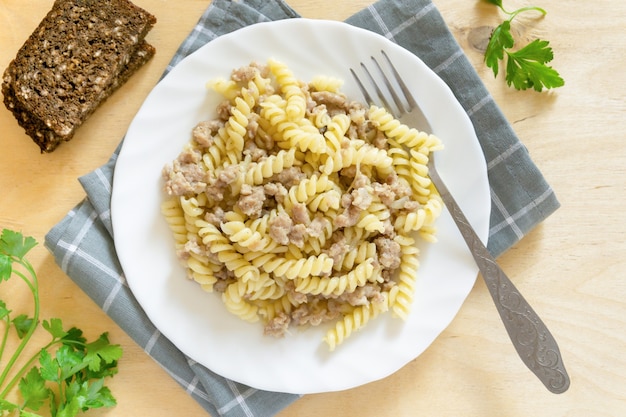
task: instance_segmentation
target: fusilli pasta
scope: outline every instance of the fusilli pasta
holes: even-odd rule
[[[411,308],[419,263],[416,239],[436,241],[435,222],[444,206],[428,176],[428,155],[442,147],[438,138],[402,124],[385,109],[349,101],[340,90],[343,81],[329,76],[317,76],[308,83],[299,80],[285,64],[271,58],[266,64],[254,63],[234,70],[229,79],[220,78],[209,81],[206,87],[225,98],[217,110],[218,117],[201,122],[177,159],[162,169],[167,197],[160,209],[174,237],[176,252],[191,278],[207,292],[219,292],[228,311],[244,320],[263,323],[266,335],[283,336],[290,327],[333,322],[324,339],[331,351],[380,314],[392,309],[394,316],[406,318]]]

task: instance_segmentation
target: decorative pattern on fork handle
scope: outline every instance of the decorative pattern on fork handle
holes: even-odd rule
[[[539,317],[499,266],[479,238],[437,172],[433,167],[434,162],[431,155],[429,162],[430,177],[436,187],[458,228],[471,251],[507,331],[521,359],[552,393],[563,393],[568,389],[570,381],[564,366],[558,346],[553,336]]]

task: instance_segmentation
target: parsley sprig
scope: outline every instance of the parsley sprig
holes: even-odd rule
[[[538,12],[543,16],[547,13],[544,9],[534,6],[523,7],[511,12],[503,8],[502,0],[484,0],[499,7],[509,17],[493,30],[484,55],[486,65],[492,69],[495,77],[497,77],[501,61],[506,60],[506,74],[505,78],[508,86],[512,86],[518,90],[524,90],[532,88],[536,91],[564,86],[564,81],[556,70],[546,64],[554,59],[553,52],[548,41],[537,39],[528,44],[520,49],[513,50],[515,42],[511,32],[511,23],[520,13],[532,11]]]
[[[123,353],[121,347],[110,343],[106,332],[93,342],[87,342],[81,330],[74,327],[65,330],[61,319],[42,320],[41,326],[51,335],[51,340],[29,359],[21,357],[33,334],[39,326],[40,302],[38,278],[33,267],[26,258],[27,253],[38,244],[32,237],[25,237],[20,233],[5,229],[0,236],[0,283],[16,277],[22,280],[31,291],[34,302],[33,316],[21,314],[14,317],[6,302],[0,299],[0,330],[2,335],[0,341],[0,417],[8,412],[21,417],[41,417],[36,413],[47,403],[51,417],[73,417],[82,411],[115,405],[116,401],[108,387],[104,385],[105,379],[117,374],[117,362]],[[16,349],[6,361],[3,359],[12,328],[20,341]],[[16,386],[22,401],[18,404],[6,399]]]

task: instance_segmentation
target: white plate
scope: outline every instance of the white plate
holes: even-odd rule
[[[326,327],[295,332],[282,339],[262,336],[262,324],[248,324],[228,313],[218,295],[203,292],[197,284],[186,279],[184,271],[175,257],[173,238],[160,212],[162,198],[161,168],[178,155],[196,123],[214,116],[218,98],[204,89],[206,81],[217,76],[228,77],[232,69],[256,61],[264,62],[271,57],[287,63],[299,79],[310,80],[313,76],[323,74],[344,78],[344,90],[350,98],[362,99],[348,71],[384,48],[413,89],[433,128],[447,148],[437,156],[442,175],[484,242],[487,238],[490,209],[490,200],[485,162],[471,122],[447,86],[416,57],[381,36],[338,22],[300,19],[257,24],[216,39],[182,61],[151,92],[130,126],[116,166],[112,202],[112,217],[117,253],[131,289],[154,325],[185,354],[218,374],[260,389],[303,394],[347,389],[382,378],[394,372],[422,353],[453,319],[472,287],[477,275],[477,269],[459,233],[446,211],[438,221],[438,243],[423,247],[417,292],[410,318],[405,322],[385,314],[330,353],[322,340]]]

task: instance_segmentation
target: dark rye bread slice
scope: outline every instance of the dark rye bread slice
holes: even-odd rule
[[[56,0],[51,10],[27,40],[4,72],[2,89],[5,103],[22,125],[38,144],[42,151],[49,152],[55,149],[59,142],[71,139],[77,127],[117,88],[121,85],[154,54],[154,48],[144,42],[144,37],[156,22],[156,17],[126,0]]]
[[[71,139],[73,134],[64,136],[58,135],[54,130],[47,126],[45,122],[35,116],[16,99],[12,84],[4,83],[2,89],[5,106],[12,111],[18,122],[24,129],[27,135],[30,136],[43,152],[51,152],[62,142]],[[155,54],[155,49],[144,40],[140,45],[128,64],[122,71],[105,92],[100,103],[100,104],[122,85]],[[85,120],[92,113],[96,110],[97,106],[91,106],[90,111],[83,116]]]

